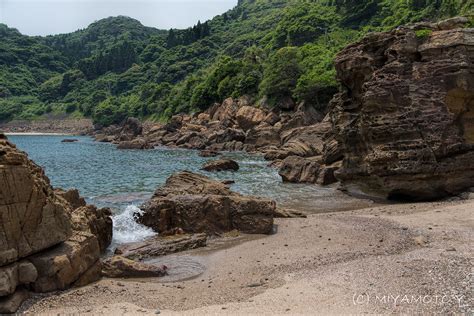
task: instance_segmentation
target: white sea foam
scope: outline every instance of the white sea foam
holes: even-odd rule
[[[136,222],[136,214],[140,214],[143,212],[137,206],[133,205],[128,205],[124,211],[120,213],[113,216],[113,223],[114,227],[113,232],[113,239],[112,246],[126,243],[135,242],[141,241],[156,234],[152,229],[140,224]]]

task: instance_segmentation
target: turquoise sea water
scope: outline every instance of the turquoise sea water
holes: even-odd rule
[[[76,188],[89,202],[102,207],[112,207],[114,214],[114,243],[120,243],[139,240],[154,233],[133,221],[133,213],[138,211],[137,206],[149,198],[157,187],[165,182],[167,178],[175,172],[185,170],[202,173],[215,179],[236,181],[232,189],[243,194],[267,197],[275,200],[281,205],[302,205],[307,208],[313,205],[331,205],[335,194],[340,194],[333,188],[324,188],[313,185],[283,184],[276,169],[267,167],[268,162],[259,156],[242,153],[227,153],[223,155],[237,160],[242,168],[237,172],[206,173],[200,169],[207,160],[216,158],[200,158],[197,151],[162,148],[147,151],[131,150],[117,150],[115,145],[95,142],[90,137],[74,137],[80,141],[76,143],[62,143],[61,140],[72,137],[58,136],[21,136],[7,137],[20,149],[28,153],[29,157],[44,169],[53,186],[65,189]]]

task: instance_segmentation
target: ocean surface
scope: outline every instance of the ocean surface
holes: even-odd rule
[[[158,186],[162,185],[170,175],[178,171],[187,170],[204,174],[214,179],[235,181],[232,190],[245,194],[266,197],[276,200],[279,205],[321,211],[337,202],[338,206],[351,204],[353,200],[339,192],[334,187],[324,188],[316,185],[294,184],[283,184],[276,169],[267,167],[268,163],[262,156],[239,153],[224,153],[224,155],[237,161],[241,167],[238,172],[209,173],[199,170],[207,160],[216,158],[200,158],[197,151],[163,148],[145,151],[135,150],[117,150],[115,145],[95,142],[89,137],[41,136],[37,135],[31,136],[17,135],[7,137],[20,149],[28,153],[29,157],[44,169],[53,186],[64,189],[77,188],[89,203],[102,207],[111,207],[114,215],[114,238],[113,245],[140,240],[154,234],[151,230],[136,223],[133,219],[133,214],[139,211],[138,206],[150,197]],[[75,143],[62,143],[63,138],[74,138],[80,141]]]

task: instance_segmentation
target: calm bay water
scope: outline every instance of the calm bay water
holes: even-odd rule
[[[336,200],[349,203],[344,196],[333,188],[323,188],[315,185],[291,184],[282,183],[276,169],[267,167],[268,163],[260,156],[238,153],[225,153],[224,156],[237,160],[242,168],[237,172],[207,173],[199,169],[209,158],[198,157],[198,151],[161,148],[146,151],[132,150],[117,150],[115,145],[95,142],[90,137],[73,137],[80,141],[76,143],[61,143],[65,136],[21,136],[9,136],[9,140],[16,144],[18,148],[28,153],[29,157],[44,169],[53,186],[65,189],[76,188],[89,202],[102,207],[112,207],[114,214],[114,244],[139,240],[152,234],[150,230],[133,222],[133,213],[138,211],[138,206],[151,196],[156,188],[164,183],[169,176],[178,171],[187,170],[204,174],[218,180],[234,180],[233,190],[243,194],[267,197],[275,200],[282,206],[300,206],[305,209],[328,207]]]

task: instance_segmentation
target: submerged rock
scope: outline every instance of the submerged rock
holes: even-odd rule
[[[175,228],[179,228],[188,233],[205,233],[212,235],[227,232],[236,229],[244,233],[263,234],[271,234],[273,227],[273,216],[276,205],[274,201],[253,197],[246,197],[231,191],[226,185],[201,175],[186,171],[173,174],[162,187],[158,188],[153,197],[146,204],[142,206],[143,214],[139,216],[139,222],[161,233],[165,233]]]
[[[387,33],[372,33],[359,42],[346,47],[336,58],[337,75],[344,88],[332,102],[331,118],[335,129],[336,138],[341,142],[344,152],[344,163],[337,176],[348,190],[374,196],[398,199],[428,200],[458,193],[474,185],[474,29],[459,27],[468,19],[457,19],[434,24],[425,23],[412,27],[401,27]],[[424,37],[416,35],[419,29],[429,30]]]
[[[60,142],[65,143],[74,143],[80,141],[77,139],[64,139]]]
[[[202,170],[209,171],[225,171],[229,170],[234,171],[238,171],[240,167],[239,168],[239,164],[235,161],[230,159],[221,159],[219,160],[211,161],[206,163],[202,168]]]
[[[216,157],[220,155],[220,153],[216,151],[208,150],[202,150],[199,152],[199,156],[202,157],[206,157],[204,158],[211,157]]]

